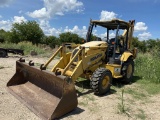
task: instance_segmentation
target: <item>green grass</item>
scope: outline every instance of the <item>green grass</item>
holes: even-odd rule
[[[124,94],[128,94],[131,95],[132,98],[131,98],[132,103],[138,100],[141,104],[147,104],[145,103],[149,100],[148,98],[153,95],[158,94],[160,93],[160,54],[156,53],[156,50],[154,54],[150,53],[148,53],[142,54],[141,52],[135,60],[135,69],[134,76],[135,76],[133,80],[136,85],[136,87],[129,87],[125,88],[125,92],[124,89],[121,91],[121,95],[119,99],[121,101],[118,103],[118,107],[119,113],[125,114],[129,116],[131,114],[126,114],[131,110],[132,112],[132,106],[128,106],[127,102],[131,103],[131,102],[127,101],[130,100],[131,99],[124,100]],[[136,119],[144,120],[148,118],[147,117],[142,109],[138,108],[135,114],[133,115],[137,118]]]
[[[95,95],[87,94],[82,96],[83,100],[84,101],[80,101],[79,104],[79,105],[86,106],[89,108],[90,106],[88,105],[92,103],[90,102],[94,102],[96,100],[94,96]]]
[[[147,119],[146,118],[145,112],[141,109],[138,109],[138,113],[134,116],[136,116],[136,118],[143,120]]]
[[[124,98],[124,91],[125,93],[124,89],[122,89],[121,94],[119,100],[120,98],[120,104],[119,102],[117,108],[118,106],[118,113],[125,114],[129,117],[130,117],[129,111],[129,107],[126,106]]]
[[[142,54],[140,53],[136,59],[135,62],[135,71],[134,75],[140,77],[138,78],[142,78],[136,81],[136,82],[142,86],[140,87],[144,89],[150,94],[156,94],[160,93],[160,55],[157,53],[153,53],[155,54],[148,53]]]
[[[138,99],[144,100],[147,96],[146,94],[142,92],[143,91],[139,89],[127,88],[125,91],[125,93],[127,93],[131,95],[132,95],[133,98]]]
[[[35,46],[37,45],[32,45],[32,43],[31,42],[27,42],[23,41],[25,42],[21,42],[17,44],[13,43],[6,43],[0,44],[0,47],[5,48],[9,48],[20,49],[24,50],[24,54],[26,55],[30,54],[30,50],[31,52],[32,50],[38,53],[38,55],[41,54],[45,54],[46,52],[43,46],[41,45]]]
[[[121,113],[125,113],[126,111],[124,101],[124,95],[123,97],[124,93],[124,89],[123,88],[121,94],[120,99],[120,103],[118,104],[118,108],[120,112]]]
[[[135,75],[138,76],[139,76],[145,80],[150,82],[153,83],[160,84],[160,59],[157,55],[157,57],[152,55],[148,53],[144,54],[139,54],[139,55],[135,61]]]
[[[137,82],[140,84],[141,84],[141,88],[147,91],[148,94],[152,95],[159,94],[160,92],[160,84],[152,83],[145,80],[141,80]]]

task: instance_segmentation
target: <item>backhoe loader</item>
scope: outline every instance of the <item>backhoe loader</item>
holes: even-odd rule
[[[51,57],[46,63],[41,65],[40,68],[35,67],[33,62],[26,63],[24,59],[16,60],[16,72],[7,84],[7,87],[10,92],[21,101],[30,109],[39,116],[43,119],[56,119],[69,112],[76,108],[78,103],[75,88],[75,83],[78,77],[82,77],[90,80],[91,87],[96,95],[103,95],[109,91],[112,83],[112,78],[123,78],[125,82],[129,83],[132,79],[134,70],[134,60],[136,57],[137,49],[135,48],[131,49],[132,40],[132,36],[134,29],[134,20],[127,22],[118,19],[114,19],[109,21],[104,21],[90,20],[90,23],[86,37],[86,42],[78,46],[71,52],[66,52],[66,46],[64,45],[60,46],[59,48]],[[98,39],[97,41],[91,41],[92,31],[97,26],[101,27],[106,30],[106,40],[102,40]],[[48,70],[48,66],[54,59],[60,53],[60,58],[58,62],[54,65],[50,71]],[[110,31],[115,31],[114,37],[109,35],[111,35]],[[120,30],[124,31],[120,34]]]

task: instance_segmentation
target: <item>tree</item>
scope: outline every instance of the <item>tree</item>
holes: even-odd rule
[[[13,43],[17,43],[21,41],[22,41],[20,37],[20,35],[17,31],[16,33],[16,30],[12,30],[9,34],[8,32],[9,37],[7,38],[9,38],[8,41]]]
[[[11,42],[11,41],[12,38],[13,40],[12,41],[16,41],[14,42],[17,43],[16,40],[18,39],[13,39],[14,38],[13,34],[9,31],[6,31],[2,29],[0,31],[0,41],[1,43],[6,42]]]
[[[6,31],[2,29],[0,29],[0,43],[3,43],[5,41],[5,37]]]
[[[11,32],[12,32],[11,38],[12,38],[11,42],[13,42],[17,43],[21,41],[30,41],[33,43],[31,44],[36,44],[40,43],[41,39],[43,38],[44,34],[42,30],[39,26],[39,24],[35,21],[26,21],[28,22],[14,23],[12,26]]]
[[[140,50],[141,51],[144,53],[147,51],[146,42],[147,41],[140,41],[138,47]]]
[[[157,44],[157,41],[152,39],[150,39],[146,41],[146,44],[149,49],[150,49],[154,48]]]
[[[42,43],[45,44],[49,45],[51,48],[55,48],[56,45],[59,45],[59,39],[57,37],[53,36],[45,36]]]
[[[132,37],[132,46],[134,47],[138,47],[140,43],[140,40],[139,42],[138,37]]]
[[[77,43],[75,44],[81,43],[82,40],[78,35],[74,33],[67,32],[65,33],[61,33],[59,36],[60,42],[63,43],[69,42],[70,43]]]
[[[156,42],[157,43],[156,46],[159,50],[160,48],[160,39],[157,39]]]
[[[133,37],[132,40],[132,47],[136,47],[140,50],[138,51],[145,52],[147,51],[147,48],[146,41],[139,41],[138,37]]]
[[[96,41],[98,37],[92,34],[91,33],[91,37],[90,41]]]

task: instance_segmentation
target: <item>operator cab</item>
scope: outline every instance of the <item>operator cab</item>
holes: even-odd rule
[[[104,28],[106,32],[105,31],[105,36],[106,40],[104,41],[106,41],[108,45],[108,49],[106,51],[106,60],[105,58],[106,63],[117,64],[121,64],[120,59],[121,55],[127,50],[129,46],[128,45],[128,33],[130,25],[130,24],[124,21],[118,19],[114,19],[110,21],[101,21],[91,20],[90,23],[90,27],[89,25],[86,41],[89,42],[91,40],[93,28],[99,26],[102,28]]]

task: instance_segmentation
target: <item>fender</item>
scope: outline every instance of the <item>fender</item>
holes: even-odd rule
[[[124,62],[128,60],[129,57],[133,57],[133,54],[131,52],[127,51],[123,53],[120,59],[120,60]]]

